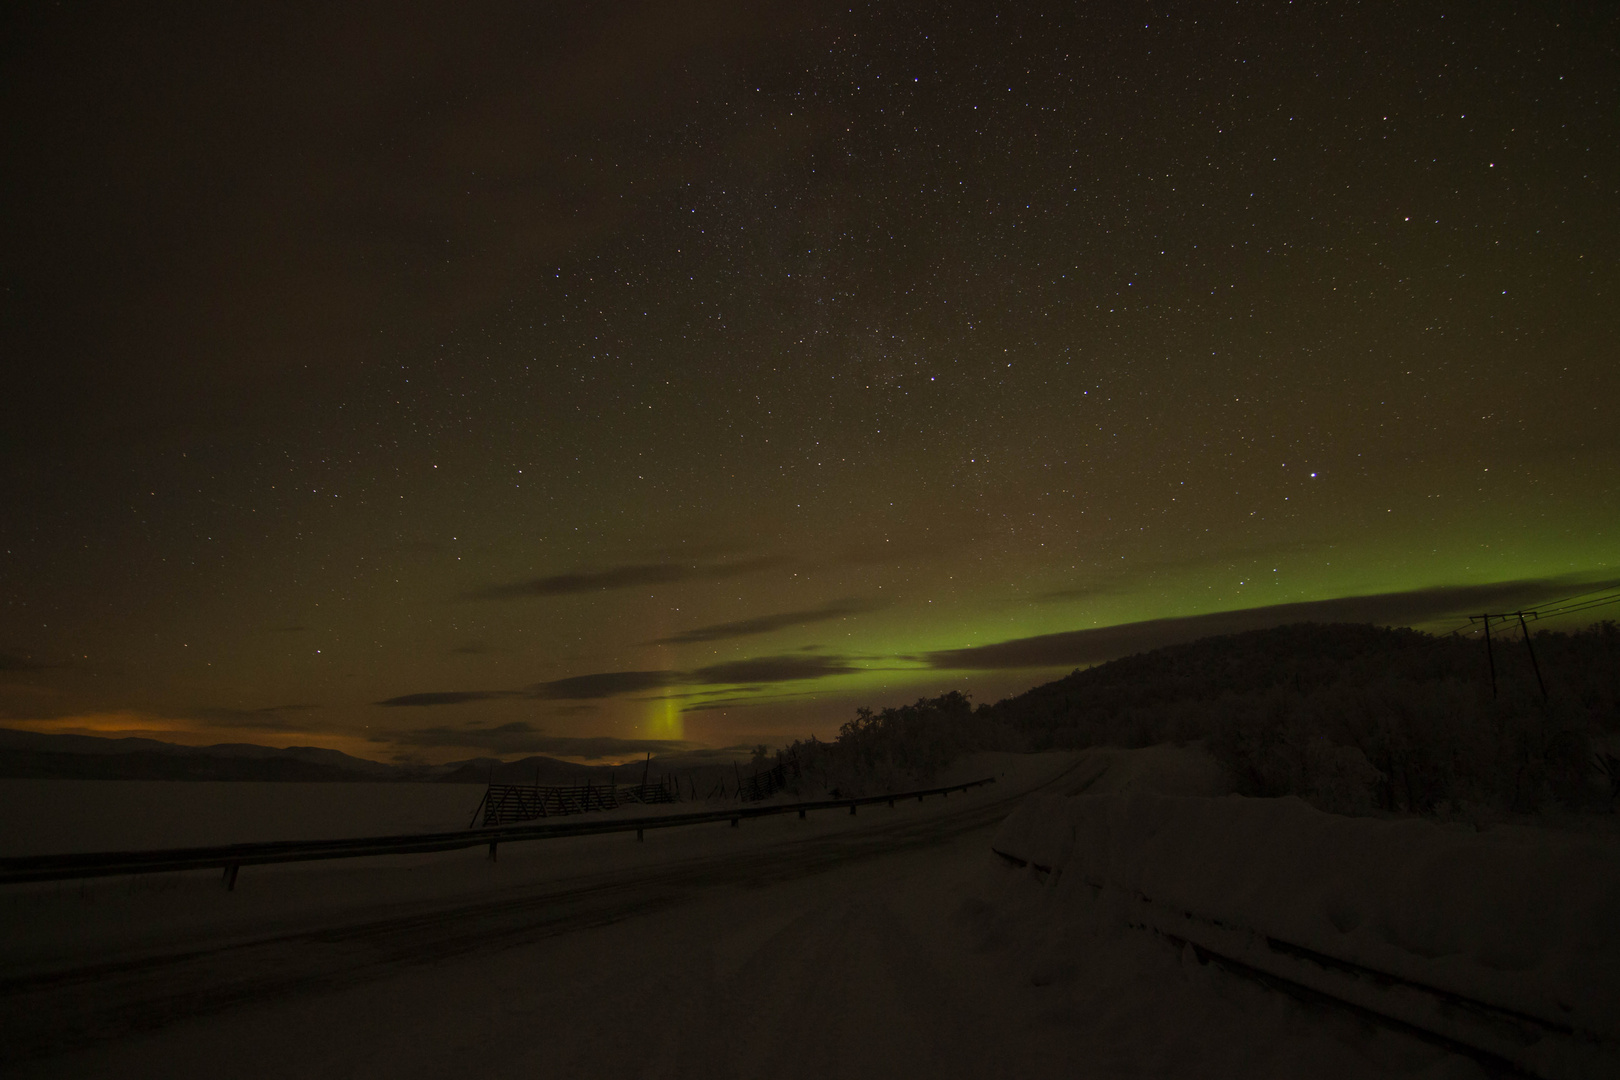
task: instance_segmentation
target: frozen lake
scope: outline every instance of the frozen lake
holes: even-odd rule
[[[341,783],[0,779],[0,855],[7,856],[201,846],[260,841],[329,839],[465,829],[484,792],[484,785],[428,783]]]

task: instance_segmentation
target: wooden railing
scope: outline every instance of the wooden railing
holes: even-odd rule
[[[744,819],[796,812],[803,819],[811,811],[847,808],[853,815],[859,806],[938,795],[944,796],[995,782],[991,776],[971,782],[902,793],[771,805],[739,806],[719,810],[634,818],[568,820],[536,825],[511,825],[453,832],[332,840],[266,842],[165,850],[29,856],[0,858],[0,885],[107,876],[222,868],[226,887],[233,890],[240,867],[247,865],[445,851],[488,845],[490,858],[494,860],[500,843],[633,831],[642,839],[645,830],[728,821],[734,828]]]
[[[770,797],[787,786],[786,767],[784,763],[779,763],[772,768],[755,774],[748,778],[738,780],[738,798],[743,801],[759,801]]]
[[[544,818],[615,809],[631,803],[647,804],[665,804],[677,801],[672,792],[662,784],[643,783],[629,786],[586,786],[490,785],[474,813],[468,828],[477,823],[480,813],[485,827],[507,825]]]

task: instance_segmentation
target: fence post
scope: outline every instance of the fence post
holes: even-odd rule
[[[227,891],[234,891],[240,864],[234,862],[225,864],[223,875],[223,883]]]

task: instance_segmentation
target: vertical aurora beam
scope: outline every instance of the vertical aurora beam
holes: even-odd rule
[[[677,699],[665,697],[651,702],[649,712],[645,722],[647,737],[657,739],[684,740],[685,736],[683,715]]]

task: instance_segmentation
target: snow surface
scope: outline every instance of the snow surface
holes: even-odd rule
[[[1028,800],[997,830],[996,849],[1056,872],[1054,906],[1075,921],[1123,919],[1144,903],[1154,909],[1156,926],[1196,925],[1254,933],[1583,1032],[1609,1044],[1609,1060],[1620,1041],[1620,848],[1609,838],[1518,827],[1483,830],[1416,819],[1351,818],[1322,813],[1296,799],[1190,798],[1139,792],[1120,795],[1045,796]]]
[[[258,934],[355,921],[378,909],[423,911],[596,875],[745,852],[804,839],[856,831],[891,811],[879,804],[854,817],[841,809],[812,813],[804,822],[789,814],[750,820],[739,829],[713,824],[651,831],[641,843],[628,833],[504,843],[493,866],[482,847],[445,852],[242,867],[235,893],[223,894],[217,870],[35,883],[0,888],[0,970],[21,973],[86,959],[120,960]],[[484,788],[448,784],[17,780],[0,785],[11,801],[4,819],[7,854],[164,848],[258,840],[301,839],[465,830]],[[993,799],[1030,789],[1071,764],[1072,755],[981,754],[956,762],[931,782],[937,787],[995,775],[999,783],[980,789]],[[736,806],[735,799],[632,806],[590,815],[593,820],[684,813]],[[972,792],[899,806],[911,818],[951,812]],[[21,819],[12,813],[24,801],[44,817]]]
[[[712,1077],[1480,1077],[1478,1066],[1413,1039],[1275,993],[1198,963],[1153,934],[1065,917],[1056,894],[990,853],[993,826],[1018,792],[1113,783],[1142,790],[1208,782],[1195,751],[1174,754],[978,755],[942,784],[994,772],[998,784],[946,799],[834,812],[651,832],[505,845],[496,864],[477,851],[244,868],[236,893],[224,892],[216,874],[174,874],[0,889],[0,966],[14,982],[0,999],[0,1055],[27,1042],[37,1053],[6,1066],[8,1076],[245,1076],[422,1077],[488,1075]],[[91,973],[83,966],[145,959],[162,963]]]

